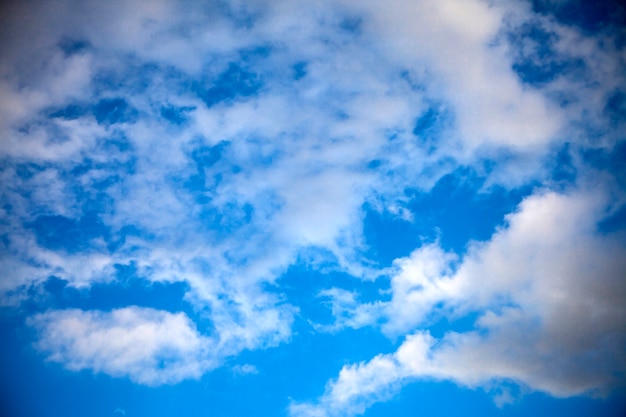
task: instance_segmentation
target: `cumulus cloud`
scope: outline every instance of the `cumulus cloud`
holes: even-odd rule
[[[212,352],[213,342],[199,334],[195,326],[188,317],[181,313],[175,314],[146,308],[128,307],[107,312],[98,311],[66,310],[50,311],[30,318],[30,324],[39,330],[42,336],[37,347],[48,355],[48,360],[61,363],[69,369],[75,371],[86,369],[115,376],[127,376],[135,382],[151,385],[166,383],[174,383],[189,378],[198,378],[207,370],[215,366],[215,359]]]
[[[461,261],[442,250],[435,244],[418,249],[408,257],[396,261],[396,271],[391,278],[392,300],[379,306],[385,321],[383,331],[395,335],[409,334],[395,353],[378,356],[367,362],[345,366],[317,403],[292,404],[291,413],[297,416],[361,414],[372,403],[386,399],[388,393],[415,379],[451,380],[466,387],[487,387],[495,381],[506,380],[559,397],[584,394],[602,396],[621,383],[626,366],[623,354],[626,344],[626,311],[622,302],[626,294],[626,248],[618,237],[599,233],[596,228],[606,203],[601,192],[578,192],[567,194],[539,193],[524,200],[516,212],[508,216],[506,227],[498,230],[488,242],[474,243]],[[472,313],[479,315],[471,331],[449,331],[440,339],[435,339],[426,331],[414,331],[441,317],[460,317]]]

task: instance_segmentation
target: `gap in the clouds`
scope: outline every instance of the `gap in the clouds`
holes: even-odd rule
[[[232,142],[224,141],[208,146],[199,139],[192,142],[185,151],[195,166],[191,174],[182,178],[174,178],[174,182],[179,182],[184,189],[188,191],[196,206],[197,213],[196,217],[199,221],[214,237],[221,238],[230,236],[234,231],[251,222],[254,211],[252,204],[235,200],[222,201],[218,204],[212,204],[212,200],[218,188],[224,180],[225,176],[230,177],[240,172],[240,168],[232,160],[231,150]]]
[[[368,247],[367,255],[371,258],[376,259],[382,266],[389,265],[397,258],[403,257],[408,255],[422,244],[426,234],[430,238],[430,230],[421,230],[412,222],[387,212],[380,212],[374,209],[370,205],[365,205],[364,233]]]
[[[104,217],[110,214],[114,203],[109,191],[124,181],[124,176],[134,173],[136,168],[136,159],[133,155],[131,146],[126,136],[115,135],[97,140],[98,152],[106,153],[109,158],[106,162],[86,157],[82,161],[66,168],[55,166],[31,164],[17,164],[15,168],[17,176],[27,182],[18,192],[28,199],[35,188],[28,183],[37,175],[55,178],[62,186],[63,198],[68,201],[62,210],[46,204],[29,206],[30,218],[25,218],[24,227],[33,233],[39,245],[48,249],[65,251],[71,253],[82,251],[101,251],[105,245],[109,249],[115,246],[121,233],[114,233],[104,221]]]
[[[407,256],[423,244],[438,241],[444,250],[463,254],[469,241],[483,241],[489,239],[498,226],[502,225],[507,214],[513,211],[523,198],[532,192],[532,187],[528,186],[510,190],[500,187],[483,188],[486,178],[477,175],[467,168],[461,168],[440,179],[430,191],[426,192],[415,189],[406,190],[410,201],[406,205],[412,214],[413,220],[405,219],[394,213],[376,210],[365,204],[364,234],[369,248],[367,255],[382,265],[390,265],[394,259]]]
[[[192,143],[188,152],[187,152],[196,165],[197,174],[204,177],[206,169],[210,168],[220,161],[231,145],[231,142],[225,141],[221,141],[216,144],[208,146],[201,143],[201,141],[197,140]],[[205,188],[203,185],[201,188]]]
[[[145,62],[134,56],[117,57],[113,65],[100,68],[94,75],[92,79],[94,98],[99,99],[106,99],[125,98],[130,107],[133,99],[147,93],[148,97],[154,97],[154,93],[160,92],[156,105],[167,102],[170,97],[178,97],[188,95],[195,95],[195,83],[191,76],[174,67],[153,62]],[[127,110],[135,110],[131,107]]]
[[[548,160],[551,165],[551,179],[556,185],[560,185],[563,187],[567,187],[575,184],[577,177],[577,172],[572,159],[570,143],[566,143],[558,149],[555,150]]]
[[[623,163],[626,161],[626,140],[616,142],[613,148],[609,149],[601,147],[584,149],[581,153],[584,162],[595,169],[602,172],[610,173],[614,178],[622,189],[626,189],[626,164]]]
[[[301,259],[289,268],[280,278],[280,292],[287,297],[289,303],[299,308],[298,317],[308,322],[309,326],[319,325],[324,326],[332,326],[335,320],[330,307],[328,298],[322,295],[322,291],[336,288],[353,292],[358,303],[368,303],[376,301],[388,301],[391,297],[388,280],[363,280],[340,271],[338,267],[331,262],[321,265],[308,264],[305,260]]]
[[[621,231],[626,231],[626,203],[617,209],[607,217],[601,220],[598,225],[598,230],[602,233],[609,233]]]
[[[104,222],[103,217],[112,210],[113,199],[109,194],[109,188],[120,183],[125,175],[133,172],[135,168],[135,158],[127,158],[127,160],[115,161],[105,164],[87,158],[67,171],[58,171],[52,168],[50,171],[64,180],[66,191],[73,202],[71,211],[65,215],[57,214],[48,207],[31,207],[34,218],[25,222],[24,227],[34,233],[37,243],[46,249],[61,250],[71,253],[82,251],[102,250],[103,246],[113,246],[125,235],[119,232],[115,233]],[[126,150],[127,146],[123,140],[108,139],[100,146],[112,155]],[[18,166],[19,175],[27,179],[35,173],[42,172],[49,168],[26,166]],[[95,171],[99,174],[94,176],[90,175]],[[101,175],[106,172],[110,175]]]
[[[540,86],[553,80],[558,77],[569,76],[582,76],[586,68],[584,61],[560,55],[553,46],[558,40],[558,34],[549,31],[538,23],[529,22],[522,26],[516,31],[508,34],[507,40],[518,53],[514,60],[512,68],[523,83],[535,86]]]
[[[247,30],[252,29],[259,18],[262,11],[257,8],[254,8],[253,5],[247,2],[241,3],[234,3],[226,1],[217,1],[212,3],[211,7],[213,7],[229,21],[236,28],[240,30]]]
[[[194,106],[177,106],[169,104],[160,107],[160,115],[166,120],[172,124],[177,126],[181,126],[185,124],[188,120],[188,113],[196,109]]]
[[[89,112],[89,109],[87,105],[80,103],[73,103],[68,105],[61,108],[52,109],[48,114],[49,117],[54,119],[57,118],[68,120],[74,120],[79,118],[83,116]]]
[[[582,156],[586,164],[601,172],[609,173],[616,183],[616,187],[623,193],[626,189],[626,166],[623,161],[626,161],[626,141],[622,141],[617,143],[614,148],[610,150],[602,149],[588,149],[582,152]],[[615,232],[622,232],[626,230],[626,204],[620,203],[612,211],[606,214],[606,217],[600,220],[597,226],[598,232],[607,234]]]
[[[357,16],[347,16],[342,19],[339,23],[339,28],[347,32],[352,35],[361,35],[363,28],[362,29],[363,23],[362,18]]]
[[[471,312],[461,316],[457,316],[453,314],[446,314],[435,312],[431,314],[436,319],[429,321],[427,320],[424,326],[433,337],[437,339],[442,339],[446,334],[451,332],[458,333],[465,333],[476,329],[476,322],[483,313],[481,312]]]
[[[296,63],[292,66],[293,72],[293,77],[295,81],[299,80],[303,78],[307,75],[308,67],[307,63],[301,61]]]
[[[224,184],[229,185],[240,174],[244,175],[241,166],[251,163],[262,165],[269,165],[275,160],[277,151],[265,152],[262,145],[263,138],[248,137],[244,140],[249,146],[246,150],[243,161],[237,144],[231,141],[223,140],[215,144],[205,144],[203,138],[196,138],[183,149],[192,163],[184,176],[171,178],[176,187],[185,189],[194,203],[195,217],[198,221],[199,227],[205,228],[206,232],[219,239],[232,237],[232,233],[242,230],[243,226],[250,225],[254,217],[259,211],[268,216],[277,211],[283,204],[282,200],[277,194],[267,190],[262,197],[257,197],[255,205],[242,199],[228,198],[221,192],[220,187]],[[213,200],[218,195],[218,202]]]
[[[118,97],[114,97],[110,98],[105,98],[100,100],[92,107],[92,111],[98,123],[107,126],[118,123],[128,123],[135,122],[138,118],[139,114],[124,98]]]
[[[189,289],[188,284],[181,282],[151,282],[136,276],[135,268],[131,265],[116,265],[116,276],[114,281],[91,284],[88,288],[77,288],[70,286],[66,280],[53,276],[49,277],[39,289],[30,289],[34,293],[39,293],[39,297],[31,297],[35,300],[24,305],[32,313],[49,309],[63,309],[76,308],[84,310],[96,310],[109,311],[130,306],[135,306],[175,312],[183,311],[192,315],[194,310],[184,300],[185,295]]]
[[[251,47],[242,49],[239,51],[239,55],[242,61],[248,63],[246,64],[253,63],[260,59],[264,59],[269,57],[273,51],[272,47],[269,45],[258,45]]]
[[[208,210],[207,204],[211,199],[208,194],[216,188],[222,180],[223,176],[222,172],[227,168],[219,165],[218,169],[212,169],[214,165],[220,161],[225,151],[230,146],[229,142],[223,141],[211,146],[204,146],[199,139],[190,144],[190,149],[186,150],[187,155],[195,163],[195,171],[186,178],[182,179],[182,183],[183,187],[193,194],[196,203],[205,206],[204,210]]]
[[[83,117],[90,113],[100,125],[110,126],[117,123],[129,123],[137,121],[139,115],[138,111],[131,106],[128,101],[121,97],[107,97],[99,100],[93,104],[75,102],[60,108],[53,108],[48,111],[48,116],[53,119],[58,118],[68,120],[74,120]]]
[[[219,239],[227,237],[244,226],[250,224],[252,220],[254,209],[252,205],[248,203],[241,204],[237,202],[230,202],[223,205],[219,208],[203,207],[200,215],[200,219],[207,229],[207,231],[211,231],[214,237]]]
[[[567,0],[563,1],[541,0],[531,0],[533,11],[545,15],[552,15],[562,23],[575,26],[589,33],[595,33],[614,28],[618,30],[623,29],[626,25],[626,6],[622,0],[603,0],[599,1],[589,0]]]
[[[84,40],[67,37],[63,37],[58,43],[59,49],[64,53],[65,57],[67,57],[85,52],[92,46],[88,40]]]
[[[617,127],[626,120],[626,92],[618,89],[618,90],[612,92],[607,99],[603,112],[610,120],[614,127]]]
[[[447,109],[443,103],[434,102],[421,114],[416,118],[412,132],[420,141],[421,147],[431,153],[435,151],[437,140],[440,136],[442,131],[452,124],[453,120],[453,115]]]
[[[79,219],[74,219],[59,215],[43,215],[39,216],[34,220],[25,224],[25,227],[34,233],[38,244],[47,249],[66,251],[70,253],[75,253],[81,251],[88,250],[93,246],[96,239],[102,238],[107,239],[109,231],[107,227],[103,224],[97,215],[88,212]]]
[[[209,108],[219,103],[233,100],[241,97],[246,98],[250,97],[258,93],[263,84],[259,74],[248,70],[235,62],[231,62],[224,71],[217,76],[214,80],[206,80],[208,87],[199,84],[197,88],[199,96]]]
[[[71,184],[71,189],[77,196],[83,211],[90,210],[101,212],[105,212],[112,202],[112,198],[108,193],[109,188],[123,182],[125,176],[131,175],[136,171],[136,160],[133,156],[126,161],[115,164],[105,165],[97,163],[87,158],[80,164],[75,165],[69,172],[64,172],[63,174],[68,184]],[[106,147],[112,150],[125,145],[122,143],[118,143],[110,142]],[[84,184],[78,185],[80,180],[84,180]],[[109,175],[101,175],[105,173]]]
[[[415,118],[412,132],[418,142],[420,148],[429,154],[433,154],[438,149],[443,134],[448,128],[454,124],[454,115],[443,102],[431,101],[425,111]]]
[[[10,168],[14,168],[16,174],[20,179],[25,180],[30,180],[35,175],[44,171],[46,167],[40,164],[29,162],[27,163],[19,163],[14,165],[6,163],[6,165],[3,163],[0,169],[4,171],[5,169]]]
[[[412,133],[415,135],[421,134],[425,132],[436,124],[438,117],[440,113],[434,107],[430,107],[428,110],[417,119]]]
[[[617,143],[611,151],[601,150],[587,150],[584,154],[585,161],[601,171],[609,172],[615,180],[621,192],[626,191],[626,166],[623,161],[626,161],[626,141]],[[626,204],[620,202],[618,206],[614,207],[612,211],[605,216],[598,224],[598,231],[602,233],[622,232],[626,231]]]

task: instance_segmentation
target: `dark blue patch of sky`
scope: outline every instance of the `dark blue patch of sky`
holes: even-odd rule
[[[190,307],[188,303],[184,301],[184,295],[189,289],[187,284],[182,282],[152,282],[138,277],[135,264],[125,265],[115,265],[116,272],[112,282],[96,283],[87,289],[79,289],[69,286],[67,281],[54,276],[50,277],[43,285],[46,301],[45,305],[36,307],[41,310],[53,307],[57,309],[76,308],[88,310],[95,310],[110,311],[114,309],[135,306],[158,309],[172,312],[189,311]]]
[[[564,1],[538,0],[531,0],[533,10],[538,13],[553,16],[560,22],[569,25],[575,26],[589,33],[595,33],[614,28],[621,29],[626,27],[626,6],[622,0],[603,0],[599,1],[587,0],[568,0]]]
[[[558,77],[570,77],[582,74],[585,70],[585,64],[582,60],[573,58],[557,53],[554,45],[558,38],[558,34],[548,31],[538,23],[527,23],[516,32],[509,33],[507,39],[520,53],[513,62],[512,68],[523,82],[531,85],[538,86],[554,80]],[[525,42],[532,42],[532,48],[524,47]]]
[[[298,62],[293,65],[293,76],[294,80],[299,80],[303,78],[307,75],[307,63],[305,62]]]
[[[98,216],[89,213],[78,220],[59,215],[43,215],[36,218],[35,220],[25,223],[26,228],[34,232],[38,244],[45,248],[52,250],[59,250],[74,253],[87,250],[92,246],[91,241],[96,238],[105,237],[108,233],[108,228],[103,225]]]
[[[79,54],[84,52],[91,48],[91,45],[89,41],[85,40],[69,38],[70,37],[64,37],[59,41],[58,45],[59,47],[66,57],[69,56]]]
[[[161,117],[162,117],[171,123],[178,126],[184,125],[188,119],[188,113],[196,108],[195,107],[189,106],[182,106],[166,105],[161,107],[160,113]]]
[[[222,102],[233,100],[239,98],[244,98],[252,96],[258,93],[263,84],[258,74],[250,71],[242,67],[236,63],[230,63],[225,71],[218,75],[214,81],[210,83],[210,87],[206,88],[202,88],[198,86],[198,93],[201,99],[210,107]]]
[[[425,243],[429,243],[438,240],[442,248],[461,254],[465,252],[467,244],[472,240],[480,241],[489,239],[498,226],[502,225],[506,214],[512,212],[522,199],[532,191],[531,187],[508,190],[502,187],[493,187],[477,193],[486,180],[477,176],[467,169],[460,169],[441,178],[430,192],[422,192],[418,190],[406,190],[410,200],[408,207],[414,217],[413,221],[404,220],[395,215],[385,212],[379,212],[366,205],[364,207],[366,214],[364,224],[364,230],[366,241],[370,248],[369,256],[386,266],[396,258],[409,255],[411,251]]]

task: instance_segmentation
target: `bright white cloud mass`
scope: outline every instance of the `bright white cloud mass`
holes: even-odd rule
[[[51,369],[67,371],[57,378],[100,378],[163,390],[193,383],[206,385],[225,368],[233,381],[247,380],[267,388],[301,369],[299,379],[275,389],[275,408],[211,409],[219,415],[347,416],[383,414],[385,402],[405,404],[407,387],[434,384],[454,392],[479,391],[495,404],[489,416],[511,412],[535,392],[547,399],[583,398],[620,416],[614,398],[626,383],[626,136],[626,9],[617,2],[493,0],[293,1],[117,1],[5,1],[0,12],[0,296],[5,333],[31,355],[28,363],[48,364],[29,377],[35,381]],[[2,398],[17,391],[8,359],[2,362]],[[407,402],[397,415],[441,415]],[[109,414],[145,415],[127,404],[114,403]],[[66,415],[94,414],[88,408],[64,409],[61,401],[54,410]],[[239,392],[253,403],[261,387]],[[15,416],[33,413],[13,399]],[[305,363],[317,368],[320,375],[307,375]],[[532,413],[553,413],[539,403]],[[262,365],[280,356],[281,367]],[[193,407],[198,416],[210,409]]]
[[[181,313],[173,314],[167,312],[129,307],[104,314],[100,312],[85,312],[78,310],[68,310],[54,311],[32,318],[32,324],[42,328],[45,334],[41,341],[41,349],[53,352],[50,359],[64,363],[71,370],[90,369],[116,376],[127,375],[139,383],[161,383],[168,380],[175,381],[188,377],[198,376],[203,369],[195,359],[200,354],[199,350],[211,348],[210,343],[204,340],[190,324],[188,318]]]
[[[375,306],[387,320],[381,329],[385,332],[408,335],[395,353],[377,356],[366,363],[344,366],[317,406],[295,405],[293,415],[343,415],[363,412],[365,407],[405,380],[427,377],[451,380],[470,387],[484,385],[495,379],[508,379],[560,397],[582,394],[604,395],[620,381],[613,372],[626,366],[624,355],[626,316],[624,312],[626,252],[617,242],[595,236],[593,224],[598,204],[590,195],[567,196],[549,194],[527,198],[521,205],[521,211],[508,217],[508,227],[497,232],[489,242],[472,244],[461,263],[435,245],[419,248],[408,258],[398,260],[392,278],[392,300]],[[434,315],[460,316],[472,311],[480,312],[472,331],[446,333],[440,340],[435,340],[427,331],[419,330]]]

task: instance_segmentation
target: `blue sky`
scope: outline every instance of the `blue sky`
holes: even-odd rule
[[[0,17],[0,414],[10,416],[222,416],[227,417],[442,416],[622,416],[626,411],[626,68],[626,10],[619,1],[533,0],[251,1],[47,1],[3,2]]]

